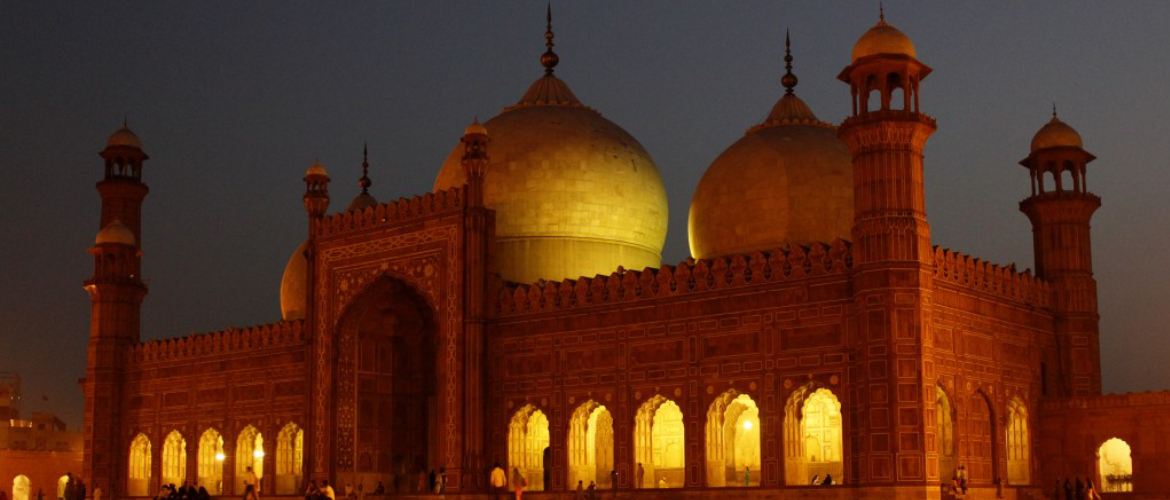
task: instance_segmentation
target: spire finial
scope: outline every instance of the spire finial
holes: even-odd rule
[[[362,195],[368,194],[368,188],[372,185],[372,181],[368,176],[368,143],[363,142],[363,155],[362,170],[363,174],[359,181],[359,185],[362,189]]]
[[[879,1],[879,21],[884,22],[884,7],[883,2]]]
[[[553,43],[554,35],[551,25],[552,16],[551,11],[551,2],[549,2],[547,7],[546,20],[546,31],[544,37],[546,41],[546,51],[541,57],[541,62],[545,69],[546,75],[551,75],[555,66],[559,63],[559,58],[553,51],[554,41]]]
[[[781,82],[786,89],[785,94],[790,95],[794,93],[794,88],[798,82],[798,78],[792,73],[792,64],[793,58],[791,55],[791,45],[788,31],[786,28],[785,45],[785,55],[784,59],[785,63],[786,74],[782,77]]]
[[[128,128],[128,119],[126,115],[124,115],[123,126],[123,128]]]
[[[1052,105],[1052,110],[1053,108],[1052,115],[1055,120],[1057,117],[1057,111],[1055,102],[1053,102]]]

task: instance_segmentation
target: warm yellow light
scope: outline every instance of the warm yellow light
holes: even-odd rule
[[[225,455],[222,451],[215,453],[215,460],[221,462],[225,460]]]
[[[263,458],[265,454],[263,450],[261,449],[257,449],[255,450],[254,450],[253,454],[255,458],[259,459]]]
[[[752,422],[749,420],[745,420],[743,424],[745,430],[751,430],[752,428]]]

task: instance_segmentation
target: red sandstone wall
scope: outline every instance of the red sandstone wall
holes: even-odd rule
[[[82,469],[83,454],[81,450],[70,452],[0,450],[0,488],[11,500],[13,489],[13,480],[18,475],[26,475],[30,481],[30,499],[35,499],[38,490],[43,489],[46,500],[56,499],[58,479],[67,473],[79,474]]]

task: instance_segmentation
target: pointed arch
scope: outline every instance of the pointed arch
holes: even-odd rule
[[[532,405],[525,405],[515,412],[509,424],[508,447],[509,467],[514,473],[518,471],[527,481],[527,489],[535,491],[542,491],[547,487],[544,483],[546,450],[550,447],[549,421],[544,412]]]
[[[935,415],[936,419],[936,447],[938,454],[938,464],[939,478],[944,482],[949,482],[957,473],[956,456],[957,458],[956,419],[957,412],[951,398],[943,386],[937,384],[936,389]]]
[[[1013,397],[1009,402],[1007,408],[1006,446],[1007,458],[1007,473],[1009,484],[1016,485],[1030,484],[1030,431],[1028,423],[1028,412],[1020,397]]]
[[[223,493],[223,464],[226,458],[224,451],[224,440],[221,434],[214,428],[209,428],[200,436],[197,460],[198,464],[197,471],[197,479],[200,485],[206,488],[211,495],[219,495]]]
[[[614,446],[613,417],[606,407],[593,400],[588,400],[577,407],[571,415],[568,440],[569,464],[569,488],[574,489],[579,480],[585,488],[592,482],[598,488],[610,488],[609,471],[614,469]]]
[[[707,486],[711,487],[732,486],[759,486],[761,465],[760,442],[761,429],[758,407],[749,395],[730,389],[719,396],[712,402],[707,413],[706,438]]]
[[[814,476],[824,477],[831,475],[838,480],[843,477],[843,429],[841,404],[837,396],[829,389],[814,383],[810,383],[792,392],[786,403],[783,434],[785,457],[785,475],[786,485],[807,485]]]
[[[641,405],[637,411],[634,436],[635,448],[635,462],[644,467],[643,488],[682,488],[685,484],[685,431],[683,414],[679,406],[671,400],[661,395],[654,395]]]
[[[30,500],[31,496],[31,483],[28,477],[24,475],[17,475],[13,480],[12,490],[13,494],[13,500]]]
[[[162,455],[161,479],[164,484],[184,484],[185,478],[187,461],[186,442],[181,433],[177,430],[173,430],[165,439]]]
[[[235,493],[242,494],[244,490],[244,483],[249,467],[258,479],[263,477],[263,464],[265,456],[263,436],[254,426],[249,425],[239,432],[236,444],[235,463]]]
[[[1097,458],[1099,482],[1102,492],[1133,492],[1133,468],[1132,451],[1130,445],[1122,439],[1114,437],[1104,442],[1097,450]]]
[[[276,474],[276,494],[297,494],[303,475],[303,430],[293,422],[289,422],[282,428],[277,437]]]
[[[990,398],[980,390],[968,397],[968,403],[965,407],[967,417],[966,434],[967,448],[966,459],[964,463],[969,483],[980,485],[992,484],[995,473],[996,453],[995,444],[995,418]]]
[[[127,492],[129,496],[148,496],[151,477],[151,461],[152,453],[150,439],[143,433],[139,433],[131,442],[128,461],[128,475]]]

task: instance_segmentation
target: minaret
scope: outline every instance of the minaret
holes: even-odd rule
[[[461,162],[466,179],[466,215],[464,227],[466,246],[466,281],[464,341],[466,358],[464,375],[465,381],[463,444],[465,452],[464,467],[460,484],[460,491],[485,491],[487,486],[477,474],[489,465],[485,456],[484,401],[487,394],[485,319],[488,310],[487,275],[489,271],[489,246],[494,225],[493,213],[484,206],[484,186],[490,160],[486,149],[490,140],[487,129],[476,120],[467,127],[461,141],[465,147]],[[477,483],[484,488],[476,488]]]
[[[930,322],[933,264],[930,230],[926,215],[923,176],[923,148],[936,127],[933,119],[919,112],[920,83],[932,70],[916,59],[916,50],[908,37],[885,21],[884,12],[878,23],[859,39],[852,51],[852,63],[837,77],[851,86],[852,114],[837,130],[852,154],[855,204],[852,236],[854,301],[856,306],[858,331],[851,344],[858,356],[850,383],[853,387],[851,439],[845,442],[849,458],[845,475],[851,482],[889,484],[898,488],[897,498],[924,498],[938,495],[937,453],[924,438],[934,435],[935,374]]]
[[[1054,107],[1052,119],[1037,132],[1032,140],[1030,155],[1019,163],[1028,168],[1031,179],[1031,196],[1020,202],[1020,210],[1027,215],[1033,226],[1035,264],[1037,275],[1052,284],[1058,361],[1047,373],[1059,375],[1059,384],[1049,384],[1045,381],[1045,393],[1057,396],[1098,395],[1101,391],[1101,381],[1096,283],[1092,271],[1090,219],[1100,204],[1100,198],[1088,191],[1086,181],[1086,165],[1096,158],[1083,149],[1081,137],[1074,129],[1058,119]]]
[[[306,295],[304,326],[307,338],[318,339],[315,328],[317,307],[315,291],[316,274],[315,270],[316,240],[317,227],[322,220],[328,208],[330,200],[328,190],[330,179],[329,174],[318,160],[307,169],[303,178],[306,188],[303,197],[303,203],[308,216],[308,233],[305,248],[306,270],[305,280]],[[307,467],[313,463],[310,477],[317,481],[330,479],[334,471],[331,465],[324,465],[317,462],[325,460],[331,455],[328,451],[323,453],[324,457],[316,457],[315,450],[322,447],[327,448],[333,446],[331,433],[327,431],[332,425],[330,414],[318,415],[317,405],[309,405],[309,420],[313,425],[306,434],[306,441],[315,442],[314,446],[305,445],[303,462]],[[314,340],[310,348],[310,356],[324,355],[330,351],[317,344],[318,340]],[[316,387],[317,382],[316,377],[323,375],[313,369],[310,373],[309,387]]]
[[[148,290],[141,277],[141,204],[149,189],[141,181],[143,161],[148,159],[137,136],[125,125],[111,136],[100,155],[105,161],[104,177],[96,186],[103,201],[95,245],[87,251],[94,256],[94,276],[83,283],[91,298],[91,322],[87,356],[87,370],[83,385],[85,396],[84,458],[82,476],[90,480],[91,489],[99,487],[113,495],[124,495],[126,482],[120,466],[126,448],[120,425],[121,393],[123,378],[124,354],[140,340],[140,307]],[[120,488],[113,492],[111,485]]]

